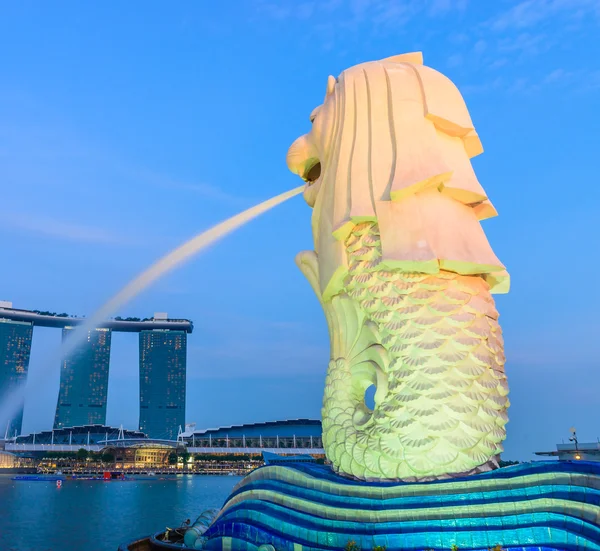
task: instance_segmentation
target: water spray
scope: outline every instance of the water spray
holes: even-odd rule
[[[58,357],[53,355],[44,368],[40,382],[45,379],[44,374],[52,368],[56,360],[56,365],[75,351],[78,346],[86,339],[88,333],[105,322],[118,310],[157,280],[206,248],[248,222],[285,201],[303,192],[304,184],[272,198],[250,208],[226,220],[195,236],[161,258],[130,282],[111,298],[90,317],[76,327],[70,338],[63,341],[59,349]],[[12,418],[21,406],[24,394],[24,383],[12,390],[0,406],[0,421]]]

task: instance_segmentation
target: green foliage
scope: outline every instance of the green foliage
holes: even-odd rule
[[[76,458],[79,460],[86,460],[89,456],[89,452],[85,448],[80,448],[77,452],[76,454]]]
[[[361,549],[357,542],[353,540],[349,540],[351,541],[348,541],[344,548],[344,551],[361,551]]]
[[[173,465],[177,463],[177,454],[173,452],[169,454],[168,459],[168,463],[171,465]]]
[[[65,313],[58,313],[47,311],[33,310],[31,311],[39,315],[68,318],[69,317],[75,317]]]
[[[520,462],[519,461],[501,460],[499,462],[499,467],[501,468],[520,464]]]
[[[128,317],[124,318],[120,316],[117,316],[113,319],[116,321],[122,321],[137,322],[142,321],[140,318],[136,317]]]
[[[183,464],[185,469],[188,465],[188,460],[191,456],[191,454],[186,451],[184,452],[182,452],[178,453],[178,458]]]
[[[457,545],[455,544],[454,543],[451,547],[451,551],[459,551],[459,549]]]
[[[385,546],[375,545],[377,546],[374,546],[372,551],[386,551],[387,547]]]
[[[492,548],[489,549],[489,551],[506,551],[501,544],[498,544]]]
[[[46,458],[51,459],[75,459],[76,457],[76,453],[74,452],[47,452],[45,455]]]
[[[75,452],[70,452],[58,451],[46,452],[43,459],[56,461],[61,460],[82,461],[86,460],[95,463],[111,463],[115,461],[115,457],[111,453],[91,452],[82,448]]]

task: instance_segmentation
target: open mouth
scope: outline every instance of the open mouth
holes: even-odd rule
[[[303,195],[305,200],[309,206],[314,207],[317,195],[320,187],[321,164],[318,160],[313,164],[311,165],[309,169],[305,171],[303,178],[306,182],[306,186]]]

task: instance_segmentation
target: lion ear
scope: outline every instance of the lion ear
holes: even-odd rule
[[[326,99],[333,93],[335,86],[336,82],[336,78],[330,75],[328,78],[325,99]]]
[[[410,63],[418,65],[423,65],[423,56],[422,52],[412,52],[410,53],[402,54],[386,58],[380,61],[386,61],[398,63]]]

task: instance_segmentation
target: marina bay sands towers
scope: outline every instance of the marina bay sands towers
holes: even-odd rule
[[[30,323],[5,319],[0,319],[0,401],[4,401],[9,393],[22,391],[26,380],[29,363],[33,329],[33,325]],[[6,433],[12,436],[20,433],[21,429],[23,413],[22,405],[12,419],[3,421],[6,425]]]
[[[106,411],[112,331],[106,328],[98,328],[88,332],[86,341],[69,356],[63,359],[60,374],[60,386],[53,429],[92,424],[106,424]],[[62,329],[63,341],[71,337],[75,327],[66,327]]]
[[[89,332],[85,341],[71,354],[62,361],[60,375],[60,386],[53,428],[96,424],[105,425],[112,336],[113,331],[139,333],[140,410],[139,427],[152,438],[176,439],[179,427],[185,425],[187,334],[192,332],[193,326],[189,320],[171,320],[164,314],[155,314],[153,318],[141,320],[137,318],[115,319]],[[17,389],[22,389],[26,381],[34,326],[61,328],[63,341],[71,337],[81,319],[45,312],[12,309],[12,303],[0,303],[0,400]],[[3,420],[6,437],[12,437],[21,433],[23,406],[10,420]]]
[[[173,439],[177,437],[178,429],[185,426],[186,374],[186,333],[182,331],[141,331],[139,337],[140,399],[139,429],[151,437]]]

